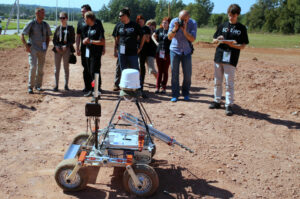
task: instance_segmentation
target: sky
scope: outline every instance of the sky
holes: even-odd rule
[[[214,8],[213,13],[225,13],[227,9],[228,6],[233,3],[236,3],[240,5],[242,9],[242,14],[244,14],[249,11],[251,6],[257,1],[255,0],[211,0],[214,4]],[[87,3],[91,5],[92,9],[97,11],[101,9],[101,8],[104,4],[108,4],[109,0],[58,0],[58,7],[69,7],[70,4],[70,6],[76,8],[74,7],[80,8],[81,6],[82,5]],[[55,7],[56,5],[56,0],[19,0],[21,5],[22,4],[30,4]],[[14,0],[0,0],[0,4],[12,4],[16,1]],[[193,2],[195,1],[193,0],[184,0],[182,1],[186,4]]]

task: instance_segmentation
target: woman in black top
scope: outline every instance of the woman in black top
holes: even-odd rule
[[[162,88],[161,94],[165,94],[166,92],[166,87],[168,79],[168,73],[170,62],[170,51],[169,49],[171,42],[168,38],[168,32],[170,20],[171,19],[167,17],[163,18],[163,19],[159,29],[152,35],[152,39],[155,43],[157,46],[156,55],[156,59],[158,70],[158,76],[156,86],[156,90],[155,94],[160,92],[160,88]]]
[[[99,81],[98,88],[101,93],[101,76],[100,72],[101,64],[101,57],[105,52],[104,50],[105,44],[104,29],[101,21],[96,19],[95,15],[93,12],[89,11],[85,14],[85,21],[87,25],[84,30],[83,33],[84,35],[83,44],[86,45],[86,51],[85,55],[87,63],[87,67],[90,74],[92,80],[94,80],[95,73],[99,73]],[[92,90],[85,95],[86,96],[91,96],[92,94]]]
[[[61,12],[59,16],[61,24],[56,29],[54,34],[53,41],[54,46],[53,50],[55,54],[55,84],[54,91],[58,91],[59,81],[59,76],[61,65],[61,61],[63,58],[63,62],[65,74],[65,90],[69,90],[68,84],[69,80],[69,61],[70,53],[76,52],[73,46],[75,42],[75,32],[73,26],[71,26],[67,25],[68,18],[68,14],[65,12]]]
[[[216,50],[215,57],[215,72],[214,77],[215,81],[214,96],[214,102],[210,105],[209,109],[216,109],[220,108],[220,104],[222,95],[222,90],[223,76],[225,77],[226,91],[226,101],[225,105],[226,109],[226,115],[229,116],[233,115],[232,107],[234,102],[234,80],[235,70],[239,59],[240,51],[249,43],[248,39],[247,30],[245,26],[238,22],[238,17],[240,14],[241,10],[240,6],[236,4],[231,4],[227,10],[229,21],[219,26],[214,36],[213,42],[219,44]]]

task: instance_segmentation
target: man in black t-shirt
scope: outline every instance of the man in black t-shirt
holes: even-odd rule
[[[216,109],[220,108],[220,105],[222,94],[223,75],[225,77],[226,91],[226,101],[225,105],[226,111],[226,115],[229,116],[233,115],[232,107],[234,103],[234,79],[235,71],[239,58],[240,50],[244,49],[249,42],[246,27],[237,21],[241,11],[240,5],[233,4],[229,6],[227,13],[228,13],[229,21],[219,26],[216,32],[213,37],[214,38],[213,43],[220,43],[217,47],[214,60],[215,62],[215,72],[214,77],[215,81],[214,96],[214,102],[210,105],[209,109]]]
[[[119,87],[121,75],[121,70],[120,66],[119,59],[117,59],[117,60],[116,65],[115,75],[113,91],[117,91],[121,89]],[[114,51],[114,55],[116,58],[118,58],[118,50],[119,44],[118,46],[117,39],[117,34],[118,26],[122,23],[120,22],[119,22],[115,25],[112,35],[114,38],[115,42]]]
[[[99,81],[98,88],[101,93],[101,75],[100,71],[101,65],[101,57],[104,53],[105,40],[104,33],[104,29],[101,21],[96,19],[96,18],[93,12],[90,11],[85,13],[85,21],[87,25],[83,30],[83,33],[85,37],[83,40],[83,44],[86,45],[85,55],[87,67],[90,76],[93,81],[95,74],[95,73],[99,73]],[[91,96],[92,94],[92,89],[85,95],[86,96]]]
[[[136,23],[132,21],[130,21],[130,12],[128,8],[124,8],[120,11],[119,16],[120,20],[122,23],[118,26],[117,31],[117,38],[116,40],[119,45],[118,48],[118,54],[121,70],[123,70],[127,68],[133,68],[139,70],[138,58],[138,54],[142,48],[138,48],[138,42],[139,38],[142,38],[142,43],[146,39],[142,36],[142,32],[140,26]]]
[[[81,7],[82,18],[78,21],[77,27],[76,42],[76,52],[77,56],[81,56],[81,61],[83,68],[83,76],[85,87],[83,90],[83,92],[89,92],[91,89],[91,82],[92,82],[86,63],[85,51],[86,47],[82,42],[85,37],[84,33],[83,32],[85,27],[87,26],[84,19],[84,16],[86,12],[91,11],[91,7],[87,4],[86,4]]]

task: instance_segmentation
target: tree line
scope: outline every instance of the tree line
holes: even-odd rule
[[[103,6],[97,13],[98,18],[106,22],[115,23],[119,21],[118,16],[120,9],[126,6],[131,9],[131,19],[134,21],[137,15],[142,14],[147,19],[155,19],[159,24],[163,17],[168,16],[168,8],[170,2],[170,17],[173,18],[178,16],[179,11],[185,9],[189,11],[192,18],[196,20],[199,27],[204,26],[216,27],[229,19],[228,18],[226,12],[228,7],[224,7],[224,13],[218,14],[211,14],[215,4],[209,0],[196,0],[192,3],[184,4],[182,0],[110,0],[108,4]],[[241,22],[247,26],[249,31],[270,32],[278,32],[286,34],[300,33],[300,0],[259,0],[253,5],[252,5],[249,12],[239,17]],[[30,5],[21,5],[20,7],[21,19],[30,19],[34,17],[34,9],[38,6]],[[46,20],[55,20],[55,7],[45,7],[46,15]],[[12,6],[3,4],[0,7],[0,16],[8,17]],[[72,8],[69,11],[74,13],[74,19],[77,20],[81,18],[80,8]],[[59,8],[59,11],[67,11],[69,8]]]

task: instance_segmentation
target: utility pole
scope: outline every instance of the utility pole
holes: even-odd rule
[[[55,27],[57,27],[57,22],[58,12],[57,14],[58,10],[58,0],[56,0],[56,19],[55,17],[56,20]]]
[[[19,0],[17,0],[17,32],[19,35],[20,31],[20,21],[19,23],[20,17],[20,9]]]

